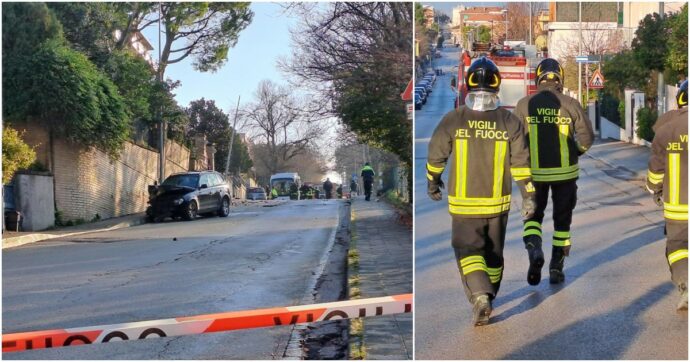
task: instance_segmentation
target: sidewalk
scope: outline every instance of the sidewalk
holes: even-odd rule
[[[73,236],[87,233],[107,231],[139,225],[145,223],[145,217],[144,213],[139,213],[121,217],[111,218],[101,221],[74,226],[61,228],[52,230],[30,232],[18,232],[4,231],[2,235],[2,249],[18,246],[34,242],[61,237]]]
[[[611,140],[601,140],[597,139],[595,143],[585,155],[602,162],[615,169],[625,172],[631,173],[632,180],[644,182],[646,180],[648,163],[651,150],[649,147],[636,145],[626,142]]]
[[[352,203],[352,218],[357,239],[356,248],[359,254],[359,287],[362,298],[376,297],[412,293],[412,229],[403,225],[397,221],[397,214],[393,207],[382,201],[367,202],[361,196],[354,199]],[[412,359],[412,326],[413,314],[405,314],[363,319],[363,343],[366,359],[384,359],[403,360]]]

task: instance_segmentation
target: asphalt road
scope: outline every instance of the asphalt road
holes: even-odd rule
[[[338,222],[339,200],[287,202],[274,207],[246,206],[234,208],[228,218],[205,218],[189,222],[168,222],[36,243],[3,251],[2,324],[3,333],[91,326],[259,308],[299,305],[309,300],[322,259],[329,248]],[[4,359],[270,359],[282,358],[291,335],[292,326],[250,330],[69,347],[3,354]]]
[[[522,225],[518,212],[520,199],[518,195],[513,202],[506,239],[504,276],[489,326],[475,327],[471,325],[471,307],[464,294],[450,243],[450,220],[446,197],[440,202],[433,202],[426,196],[425,165],[429,138],[441,117],[452,108],[453,95],[449,87],[450,75],[440,77],[425,107],[415,114],[415,169],[416,195],[415,355],[419,359],[688,359],[688,314],[675,312],[678,294],[671,282],[664,254],[665,245],[662,214],[631,175],[590,157],[581,158],[581,175],[572,231],[573,248],[565,263],[566,283],[552,287],[548,282],[548,273],[543,273],[541,285],[529,286],[526,281],[528,258],[521,239]],[[448,71],[457,63],[459,49],[452,48],[443,50],[443,58],[436,61]],[[553,229],[550,206],[544,223],[545,253],[550,260],[550,240]],[[512,194],[520,195],[515,187]]]

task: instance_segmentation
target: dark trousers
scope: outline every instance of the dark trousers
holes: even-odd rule
[[[570,227],[572,220],[572,216],[577,200],[577,189],[576,180],[560,183],[550,183],[534,182],[536,201],[536,210],[533,217],[525,221],[524,226],[523,239],[530,235],[537,235],[541,237],[542,231],[541,225],[545,216],[544,213],[548,203],[549,189],[551,192],[553,207],[554,233],[553,246],[570,246]]]
[[[466,295],[471,303],[473,295],[488,294],[491,299],[495,298],[499,289],[503,271],[503,253],[508,213],[497,217],[476,219],[472,218],[463,218],[456,216],[452,216],[452,244]]]
[[[688,223],[676,222],[667,222],[666,223],[667,238],[666,249],[666,254],[671,274],[672,281],[677,285],[684,284],[687,286],[688,278],[688,261],[687,257],[688,243]]]
[[[369,200],[371,195],[372,189],[373,180],[365,180],[364,183],[364,188],[365,192],[366,200]]]

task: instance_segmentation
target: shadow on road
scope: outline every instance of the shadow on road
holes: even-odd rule
[[[640,248],[658,240],[662,233],[658,226],[648,226],[646,230],[640,233],[622,240],[612,245],[598,253],[587,257],[582,257],[580,262],[570,267],[566,266],[566,284],[550,285],[548,281],[548,264],[543,268],[542,282],[536,287],[527,285],[524,287],[514,291],[503,297],[499,296],[496,300],[494,307],[498,307],[527,296],[521,303],[492,318],[493,323],[501,322],[535,308],[549,297],[554,295],[567,287],[580,277],[600,266],[625,256]],[[549,250],[546,242],[544,249]],[[664,268],[664,265],[659,265],[659,268]]]
[[[547,335],[499,359],[509,360],[522,359],[621,359],[628,348],[636,339],[642,327],[643,322],[638,320],[644,312],[662,299],[674,289],[670,282],[665,282],[655,287],[623,308],[608,313],[596,315],[571,324]]]

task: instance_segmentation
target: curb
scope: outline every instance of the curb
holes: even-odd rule
[[[109,227],[97,229],[78,231],[62,234],[50,234],[40,233],[30,234],[9,238],[2,238],[2,250],[40,241],[64,237],[75,236],[83,234],[103,232],[145,224],[147,222],[143,216],[130,221],[125,221]]]

